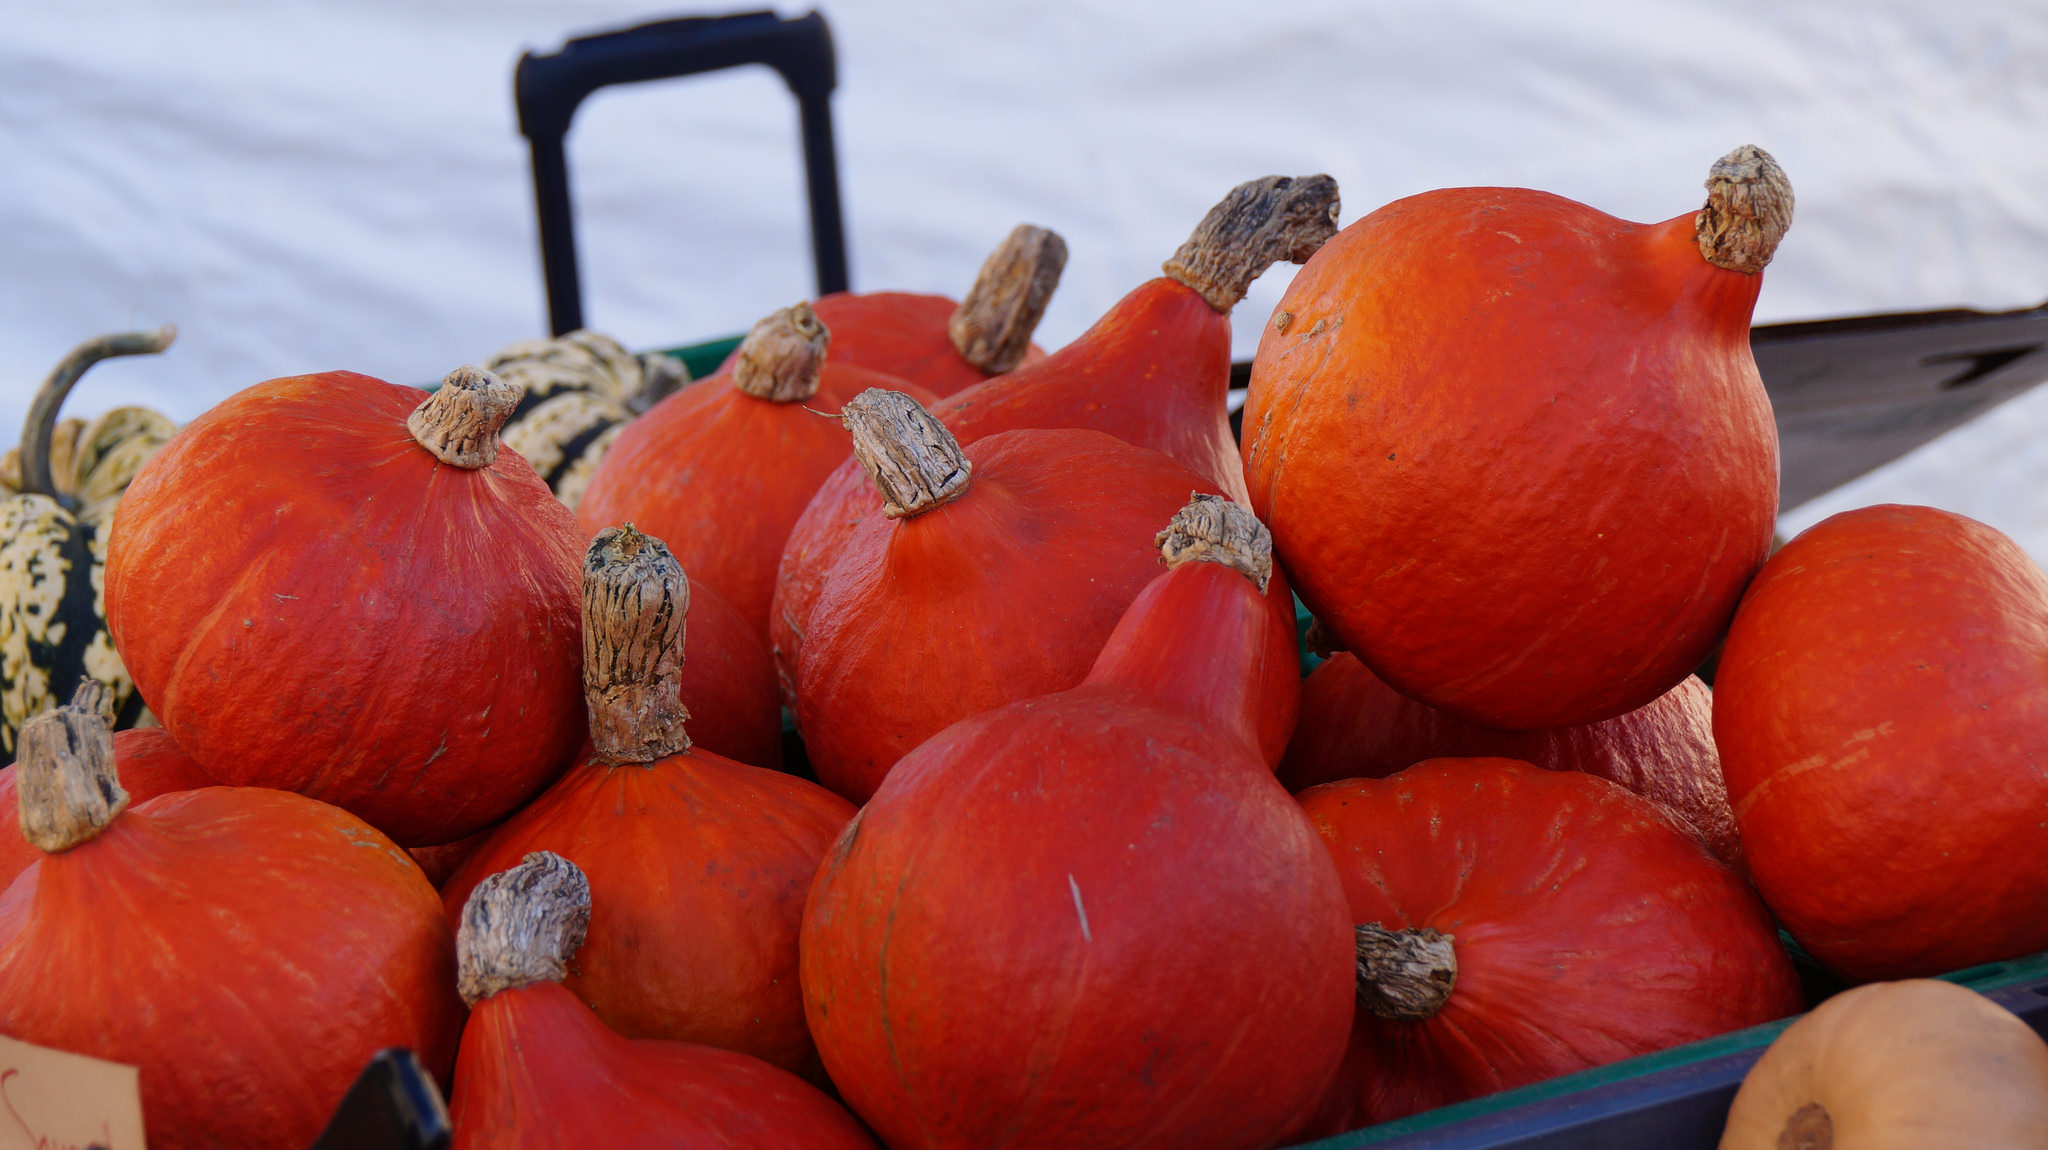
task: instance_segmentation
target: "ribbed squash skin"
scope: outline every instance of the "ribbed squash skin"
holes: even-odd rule
[[[1901,978],[1939,973],[2048,948],[2048,694],[2048,578],[2010,539],[1981,523],[1933,508],[1886,505],[1842,513],[1810,528],[1775,555],[1744,598],[1717,673],[1714,725],[1739,829],[1757,886],[1790,933],[1820,961],[1851,979]]]
[[[451,842],[503,817],[559,773],[583,736],[579,573],[583,540],[572,518],[515,452],[500,449],[493,464],[476,472],[445,465],[413,440],[406,419],[427,394],[347,371],[272,380],[233,395],[181,431],[136,478],[117,511],[105,582],[109,625],[139,689],[182,747],[221,783],[293,789],[349,809],[407,846]]]
[[[516,342],[490,357],[484,366],[499,377],[524,387],[523,395],[501,429],[502,443],[524,457],[565,506],[574,512],[602,458],[655,383],[649,374],[654,362],[669,362],[657,353],[636,357],[608,335],[584,329],[557,337]]]
[[[1155,537],[1194,491],[1215,492],[1213,485],[1169,458],[1088,430],[1011,431],[979,440],[964,449],[974,471],[966,494],[923,515],[893,520],[876,515],[855,529],[823,583],[798,671],[797,716],[811,760],[823,785],[857,802],[865,801],[899,757],[958,719],[1016,700],[1078,685],[1126,608],[1160,569]]]
[[[1767,911],[1750,888],[1662,809],[1605,780],[1575,772],[1546,772],[1510,759],[1432,759],[1384,780],[1351,780],[1312,788],[1298,797],[1336,858],[1353,921],[1399,930],[1427,927],[1453,936],[1458,968],[1453,991],[1439,1014],[1422,1021],[1385,1020],[1359,1009],[1344,1066],[1311,1131],[1329,1135],[1787,1016],[1802,1009],[1799,984]]]
[[[790,530],[824,479],[853,454],[846,428],[828,417],[869,387],[903,391],[927,405],[933,393],[895,377],[858,367],[828,362],[820,373],[818,393],[807,400],[785,403],[750,396],[733,385],[729,375],[718,374],[670,395],[623,429],[597,468],[576,515],[586,535],[626,523],[665,542],[693,581],[715,587],[753,628],[765,651],[776,570]]]
[[[1762,278],[1709,265],[1696,248],[1693,213],[1656,225],[1631,224],[1560,197],[1518,189],[1470,188],[1430,192],[1391,203],[1343,229],[1295,277],[1261,338],[1244,415],[1245,473],[1253,502],[1308,607],[1378,676],[1405,694],[1494,727],[1536,729],[1592,723],[1642,707],[1683,680],[1723,634],[1742,590],[1766,556],[1777,508],[1776,426],[1748,346],[1749,321]]]
[[[161,728],[120,730],[113,735],[114,762],[120,782],[134,804],[166,793],[218,785],[204,774]],[[0,891],[32,863],[44,854],[29,843],[20,830],[16,768],[12,763],[0,771]]]
[[[528,409],[524,401],[501,433],[505,446],[524,456],[565,506],[576,511],[601,461],[635,415],[630,408],[602,394],[585,390],[565,390]]]
[[[806,1008],[828,1070],[850,1105],[894,1147],[1245,1148],[1278,1145],[1303,1123],[1338,1062],[1353,1005],[1350,933],[1328,856],[1257,750],[1274,705],[1268,603],[1240,573],[1197,561],[1154,580],[1132,606],[1082,686],[975,715],[932,737],[903,760],[831,850],[812,891],[801,941]]]
[[[178,426],[166,416],[144,406],[122,406],[107,411],[89,421],[75,417],[63,419],[52,428],[48,441],[51,482],[57,495],[71,499],[79,521],[103,526],[132,478],[162,444],[174,436]],[[10,448],[0,458],[0,490],[12,496],[25,493],[19,446]]]
[[[178,430],[168,418],[147,408],[129,406],[112,409],[90,422],[67,418],[54,427],[47,446],[52,484],[59,498],[22,492],[20,448],[9,448],[0,466],[0,558],[0,752],[12,759],[20,725],[68,700],[79,683],[90,677],[107,689],[116,729],[135,726],[147,711],[108,634],[103,590],[109,518],[136,471]]]
[[[612,1029],[628,1037],[676,1039],[740,1051],[797,1073],[817,1076],[817,1056],[805,1024],[797,972],[797,938],[806,894],[825,850],[853,814],[853,806],[812,783],[694,749],[643,765],[580,764],[500,828],[443,886],[449,923],[459,923],[461,910],[478,881],[519,864],[530,851],[553,850],[583,869],[592,890],[592,919],[565,986]]]
[[[37,862],[0,895],[0,1034],[138,1067],[147,1139],[156,1148],[297,1148],[311,1144],[369,1058],[387,1046],[407,1046],[444,1083],[453,1065],[464,1009],[456,990],[453,938],[431,886],[403,850],[347,812],[292,794],[265,789],[216,787],[169,794],[129,807],[98,838]]]
[[[931,409],[963,445],[999,432],[1031,428],[1092,429],[1162,453],[1187,466],[1239,502],[1245,502],[1242,465],[1227,413],[1231,340],[1229,316],[1216,312],[1198,293],[1173,279],[1159,277],[1135,288],[1079,338],[1047,357],[957,395]],[[793,704],[797,665],[824,575],[859,524],[881,512],[881,501],[857,463],[849,460],[826,479],[791,531],[778,570],[769,625],[771,644],[788,702]]]
[[[1701,680],[1691,676],[1647,706],[1600,723],[1538,731],[1506,731],[1482,725],[1407,698],[1383,683],[1348,652],[1338,652],[1313,671],[1303,685],[1301,718],[1278,775],[1292,791],[1349,778],[1384,778],[1428,758],[1498,757],[1518,759],[1548,770],[1575,770],[1605,778],[1667,807],[1695,828],[1718,859],[1746,873],[1712,730],[1713,694]]]
[[[63,703],[86,677],[99,681],[109,692],[117,723],[131,726],[144,711],[144,701],[124,667],[106,626],[103,588],[107,541],[105,525],[81,521],[52,497],[22,493],[0,501],[0,754],[13,759],[20,727],[30,719]]]
[[[875,1143],[840,1106],[795,1076],[743,1055],[689,1043],[621,1039],[558,983],[539,983],[499,992],[476,1005],[464,1033],[452,1105],[454,1144],[464,1150],[581,1150],[592,1147],[671,1147],[677,1150],[874,1150]]]

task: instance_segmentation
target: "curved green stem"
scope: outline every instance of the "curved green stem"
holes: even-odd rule
[[[153,331],[112,334],[88,340],[71,351],[44,382],[31,403],[21,436],[19,453],[23,492],[58,497],[50,461],[50,446],[59,413],[72,387],[87,370],[103,359],[121,356],[159,353],[169,347],[176,337],[175,325],[166,324]]]

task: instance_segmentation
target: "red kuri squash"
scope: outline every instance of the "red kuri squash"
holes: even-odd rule
[[[2048,948],[2048,672],[2048,577],[2010,538],[1966,517],[1926,507],[1877,506],[1835,515],[1803,533],[1773,556],[1743,599],[1717,672],[1713,722],[1742,841],[1758,888],[1788,930],[1815,958],[1852,980],[1925,976]]]
[[[920,387],[865,368],[829,362],[826,353],[833,334],[800,302],[759,321],[738,350],[731,369],[674,393],[622,430],[590,481],[576,515],[586,533],[626,522],[666,543],[696,584],[707,584],[731,602],[754,631],[765,653],[776,568],[791,527],[827,475],[852,454],[844,430],[826,418],[862,391],[876,387],[905,390],[927,403],[932,395]]]
[[[819,320],[836,334],[828,356],[830,362],[864,368],[906,380],[937,396],[949,395],[994,376],[1045,358],[1045,352],[1030,340],[1058,283],[1067,258],[1066,242],[1052,230],[1020,223],[986,259],[966,297],[960,302],[939,295],[896,291],[828,294],[810,304]],[[730,357],[720,373],[734,365]]]
[[[115,776],[111,740],[95,701],[82,700],[25,726],[19,770],[23,829],[45,854],[0,894],[0,1034],[138,1067],[147,1142],[160,1149],[300,1147],[312,1143],[364,1064],[381,1048],[407,1046],[445,1083],[453,1062],[464,1009],[455,992],[453,939],[432,888],[406,853],[362,821],[336,807],[270,789],[215,787],[166,794],[131,808]]]
[[[509,871],[491,875],[477,886],[462,910],[459,944],[461,990],[473,1009],[462,1038],[452,1116],[455,1146],[468,1150],[582,1150],[589,1147],[666,1147],[685,1150],[875,1150],[873,1141],[843,1108],[792,1074],[745,1055],[691,1043],[621,1038],[561,984],[583,940],[593,911],[590,885],[574,864],[549,852],[535,852]]]
[[[1282,572],[1273,563],[1270,533],[1247,509],[1220,496],[1196,493],[1153,540],[1168,568],[1187,571],[1173,578],[1154,577],[1126,612],[1088,672],[1091,680],[1145,684],[1149,696],[1172,700],[1222,727],[1253,733],[1252,749],[1271,767],[1279,762],[1297,722],[1302,690],[1292,596]],[[1179,641],[1178,631],[1197,624],[1207,632],[1197,647]]]
[[[584,733],[579,692],[576,564],[582,540],[573,518],[516,452],[498,450],[497,429],[519,392],[476,368],[451,373],[434,396],[346,371],[278,379],[241,391],[192,422],[158,453],[131,485],[115,518],[106,578],[108,622],[137,686],[181,747],[219,782],[294,790],[344,807],[407,846],[450,842],[500,819],[559,774]]]
[[[712,587],[693,577],[689,578],[689,615],[679,687],[683,702],[692,715],[691,741],[709,751],[755,767],[780,768],[782,755],[782,708],[771,657],[758,629]]]
[[[1776,425],[1749,349],[1748,330],[1764,267],[1791,218],[1792,191],[1774,160],[1745,146],[1713,167],[1706,208],[1657,225],[1634,225],[1553,195],[1520,189],[1456,188],[1400,199],[1359,220],[1322,248],[1290,285],[1260,342],[1244,416],[1246,481],[1303,600],[1353,654],[1401,693],[1494,727],[1536,729],[1592,723],[1642,707],[1683,680],[1721,637],[1744,587],[1766,557],[1777,507]]]
[[[407,853],[411,856],[434,887],[439,891],[468,859],[484,846],[496,829],[495,825],[450,843],[426,847],[407,848]]]
[[[1230,377],[1231,311],[1255,278],[1278,260],[1304,261],[1336,230],[1337,188],[1328,176],[1268,177],[1238,186],[1209,212],[1157,278],[1135,288],[1083,335],[1048,358],[943,401],[932,410],[963,445],[999,432],[1030,428],[1093,429],[1168,455],[1242,501],[1244,476],[1226,405]],[[850,461],[828,478],[791,532],[779,567],[770,622],[771,644],[787,702],[794,703],[797,665],[823,578],[858,525],[881,511],[883,503]]]
[[[884,513],[866,521],[849,537],[820,589],[798,671],[797,719],[820,782],[856,802],[865,801],[897,759],[931,735],[960,719],[1011,701],[1078,685],[1126,608],[1157,571],[1153,535],[1195,489],[1215,490],[1195,473],[1166,457],[1089,430],[1036,430],[1002,433],[962,449],[939,423],[905,394],[875,391],[853,400],[843,409],[859,460],[888,500]]]
[[[167,793],[217,785],[184,753],[161,727],[115,731],[110,745],[119,782],[133,804]],[[44,853],[13,831],[18,822],[17,764],[0,769],[0,891]]]
[[[446,912],[453,924],[479,881],[540,849],[567,856],[587,873],[596,895],[590,937],[565,985],[614,1030],[629,1037],[680,1039],[740,1051],[802,1074],[817,1074],[817,1057],[805,1025],[797,975],[797,937],[805,895],[826,848],[854,811],[844,800],[802,779],[742,764],[691,746],[678,688],[689,588],[677,563],[658,540],[624,527],[601,532],[588,550],[584,597],[585,673],[594,753],[496,831],[442,888]]]
[[[1430,760],[1383,780],[1350,780],[1313,787],[1298,797],[1336,858],[1357,935],[1360,1005],[1343,1071],[1322,1106],[1313,1133],[1332,1134],[1783,1017],[1802,1009],[1798,981],[1769,915],[1752,890],[1663,809],[1603,779],[1496,758]]]
[[[1301,719],[1278,773],[1290,791],[1349,778],[1384,778],[1428,758],[1509,757],[1549,770],[1575,770],[1605,778],[1667,807],[1696,829],[1718,859],[1747,873],[1712,731],[1713,692],[1692,675],[1648,705],[1618,717],[1589,725],[1530,731],[1494,729],[1410,699],[1384,684],[1349,652],[1335,652],[1303,683]]]
[[[893,1147],[1242,1148],[1273,1146],[1301,1125],[1338,1064],[1353,1007],[1352,936],[1328,853],[1258,754],[1272,686],[1266,598],[1254,587],[1257,558],[1238,551],[1230,565],[1186,561],[1152,583],[1125,616],[1085,683],[1073,690],[1014,703],[952,725],[904,758],[833,848],[811,893],[801,945],[806,1008],[828,1069],[850,1105]],[[1242,531],[1197,548],[1167,546],[1173,558],[1218,558]]]

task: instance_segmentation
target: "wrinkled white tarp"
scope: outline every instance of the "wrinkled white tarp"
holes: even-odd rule
[[[1538,186],[1641,221],[1694,211],[1707,165],[1737,143],[1758,142],[1783,161],[1798,191],[1797,223],[1766,278],[1760,321],[1942,306],[2023,307],[2048,299],[2048,12],[2042,3],[1794,5],[1757,0],[1527,4],[1506,0],[1303,0],[1289,5],[1143,0],[852,0],[824,5],[839,48],[838,139],[855,287],[962,291],[989,247],[1020,219],[1060,229],[1073,255],[1041,337],[1056,346],[1156,268],[1215,198],[1251,175],[1329,171],[1341,181],[1348,220],[1402,194],[1473,183]],[[75,412],[143,401],[183,421],[232,391],[274,375],[341,367],[418,383],[546,326],[525,147],[514,126],[510,71],[522,48],[553,49],[565,36],[694,10],[598,0],[85,0],[67,5],[9,5],[0,55],[0,441],[11,443],[32,389],[66,349],[91,334],[177,321],[183,335],[166,357],[104,364],[78,390]],[[772,72],[757,70],[603,92],[585,105],[569,141],[590,323],[642,348],[729,334],[812,290],[793,104]],[[2048,559],[2048,387],[1787,518],[1794,529],[1838,508],[1885,500],[1937,503],[1990,521]],[[1286,277],[1278,270],[1238,309],[1239,354],[1248,355]]]

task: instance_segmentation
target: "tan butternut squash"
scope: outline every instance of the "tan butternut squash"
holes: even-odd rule
[[[1720,1150],[1923,1150],[1952,1147],[1974,1150],[2041,1150],[2048,1147],[2048,1043],[2014,1015],[1983,996],[1954,984],[1929,979],[1867,984],[1829,999],[1781,1034],[1747,1076],[1732,1106]]]

